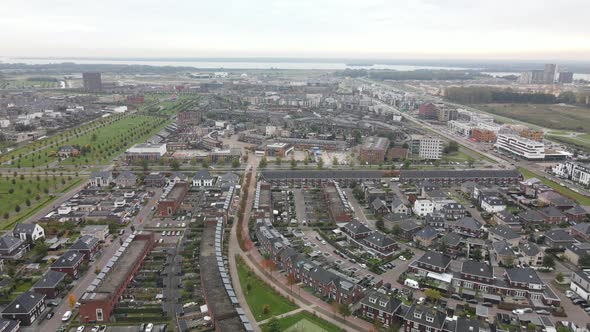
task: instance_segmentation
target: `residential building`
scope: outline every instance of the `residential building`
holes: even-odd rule
[[[486,143],[491,143],[496,142],[497,137],[495,132],[491,130],[486,130],[478,128],[476,128],[471,130],[471,138],[477,142]]]
[[[85,235],[79,237],[69,248],[69,250],[77,251],[83,255],[84,260],[88,261],[92,259],[96,255],[100,249],[99,239],[92,236]]]
[[[508,242],[504,241],[499,241],[497,242],[492,242],[492,250],[495,255],[496,261],[500,264],[507,266],[514,266],[516,262],[516,256],[511,246]]]
[[[188,182],[179,182],[167,188],[158,202],[157,210],[159,215],[165,217],[169,217],[177,214],[188,192]]]
[[[411,262],[408,267],[410,270],[421,275],[426,276],[429,272],[442,273],[446,272],[449,267],[451,262],[451,258],[443,254],[438,253],[433,251],[427,251],[419,258]]]
[[[370,228],[369,228],[364,224],[356,220],[354,220],[342,226],[342,231],[348,235],[352,238],[356,240],[364,238],[370,235],[372,231]]]
[[[562,84],[568,84],[573,83],[573,72],[559,72],[558,82]]]
[[[415,158],[430,160],[437,160],[442,157],[443,145],[444,144],[443,140],[437,137],[432,136],[412,135],[411,140],[409,144],[410,150],[410,155]]]
[[[415,234],[413,239],[415,243],[423,247],[431,247],[436,239],[438,238],[439,232],[438,232],[433,228],[429,226],[426,226]]]
[[[466,216],[466,211],[463,205],[455,202],[451,203],[448,203],[444,205],[441,212],[445,219],[450,220],[457,220],[462,218]]]
[[[12,236],[2,236],[0,239],[0,259],[10,259],[14,260],[22,258],[29,249],[30,247],[28,243],[19,238]]]
[[[565,214],[568,219],[568,220],[573,221],[577,223],[585,222],[588,218],[588,212],[583,208],[579,205],[577,205],[572,208],[565,211]],[[587,240],[590,241],[590,238]]]
[[[294,152],[294,148],[291,144],[287,143],[286,143],[276,142],[278,143],[274,143],[266,145],[265,151],[267,156],[272,157],[277,157],[286,158],[293,154]]]
[[[579,297],[585,300],[590,301],[590,271],[575,271],[572,278],[570,285],[570,289],[576,293]]]
[[[82,74],[83,78],[83,83],[84,91],[89,92],[98,92],[102,91],[103,86],[102,85],[101,73],[95,72],[88,72]]]
[[[56,299],[59,295],[60,289],[65,289],[65,282],[66,273],[50,270],[49,270],[31,287],[31,291],[33,291],[40,294],[44,294],[48,299]]]
[[[371,321],[378,320],[386,327],[391,326],[397,319],[397,314],[402,302],[395,297],[394,297],[377,290],[368,290],[363,298],[361,299],[360,303],[362,315]]]
[[[580,265],[579,262],[580,258],[590,255],[590,243],[586,242],[579,243],[575,242],[573,243],[569,243],[565,245],[565,249],[564,254],[568,261],[578,266]],[[587,266],[583,266],[582,268],[587,268]]]
[[[16,332],[20,331],[20,321],[16,320],[6,319],[0,318],[0,332]]]
[[[371,203],[371,207],[372,211],[375,216],[382,216],[390,212],[389,208],[387,206],[386,202],[378,198],[377,198],[372,202]]]
[[[404,317],[404,331],[409,332],[443,332],[443,328],[446,318],[446,314],[432,307],[424,305],[419,305],[415,303],[410,306],[410,307]]]
[[[543,74],[543,80],[545,84],[553,84],[555,81],[557,66],[556,64],[545,64]]]
[[[509,227],[512,231],[517,232],[521,232],[522,228],[521,219],[507,210],[503,210],[494,215],[493,218],[497,225],[504,225]]]
[[[105,171],[95,171],[97,172],[92,172],[89,179],[90,183],[91,186],[96,187],[108,187],[113,180],[113,177],[111,172]]]
[[[394,249],[397,247],[396,243],[388,236],[382,233],[377,231],[372,231],[368,236],[363,238],[362,243],[367,247],[371,249],[379,256],[383,258],[386,258],[393,254]]]
[[[543,160],[545,157],[545,147],[543,142],[539,142],[518,136],[510,134],[499,134],[496,143],[496,147],[501,150],[505,151],[523,158],[527,160]]]
[[[490,229],[489,230],[488,235],[488,239],[492,241],[505,241],[514,247],[519,245],[521,238],[521,236],[515,232],[509,227],[504,225],[499,225]]]
[[[547,231],[544,235],[545,239],[545,244],[551,248],[556,249],[564,249],[569,244],[577,242],[572,236],[562,229],[552,229]]]
[[[166,177],[162,174],[157,172],[155,172],[148,174],[144,179],[144,183],[146,187],[163,187],[166,185],[167,181]]]
[[[421,183],[427,180],[432,183],[438,185],[458,185],[464,182],[475,182],[481,185],[489,185],[494,184],[501,185],[516,184],[522,179],[522,175],[516,170],[485,170],[404,170],[400,171],[400,182],[404,184]]]
[[[84,255],[74,250],[69,250],[63,254],[51,265],[50,269],[54,271],[66,273],[73,278],[77,278],[80,271],[79,271],[84,260]]]
[[[80,151],[75,147],[71,146],[63,146],[59,148],[57,152],[58,157],[63,158],[67,158],[78,155]]]
[[[109,235],[109,230],[108,225],[87,225],[82,228],[80,232],[80,236],[90,236],[96,238],[100,241],[105,241],[106,239]]]
[[[45,238],[45,232],[43,227],[36,223],[20,223],[15,226],[13,231],[13,235],[28,243],[33,243],[38,240],[41,240]]]
[[[574,201],[554,191],[546,191],[538,194],[538,201],[546,205],[551,205],[561,210],[567,210],[574,207],[576,204]]]
[[[545,220],[546,223],[551,224],[559,224],[564,223],[568,221],[567,217],[557,208],[554,206],[547,206],[538,211],[544,216]]]
[[[525,264],[529,266],[541,266],[543,261],[544,253],[536,244],[530,242],[521,243],[518,247],[518,254],[519,252],[518,259],[521,264]]]
[[[378,164],[383,163],[385,159],[386,153],[389,147],[389,139],[382,137],[376,137],[378,138],[373,138],[363,144],[360,149],[359,158],[361,163],[374,164]]]
[[[424,103],[419,106],[419,109],[418,114],[419,118],[426,120],[437,120],[438,116],[438,107],[432,103]]]
[[[506,209],[506,205],[503,201],[503,200],[496,196],[492,196],[484,195],[481,200],[481,208],[488,213],[492,214],[500,212]]]
[[[552,170],[555,175],[559,177],[569,179],[576,183],[588,186],[590,185],[590,166],[589,164],[570,161],[565,161],[567,162],[557,164]]]
[[[30,291],[26,291],[18,296],[3,309],[1,318],[19,321],[22,326],[31,326],[41,315],[46,308],[45,301],[46,295]]]
[[[423,217],[433,213],[434,211],[434,203],[430,200],[423,199],[419,199],[414,202],[413,212],[418,216]]]
[[[390,208],[391,213],[396,214],[402,214],[407,215],[411,214],[411,209],[404,204],[402,200],[396,197],[392,201]]]
[[[581,240],[590,242],[590,223],[580,223],[570,227],[569,232],[573,237],[580,238]]]
[[[449,222],[449,226],[451,230],[457,233],[468,237],[472,237],[479,238],[482,234],[482,229],[483,227],[481,223],[470,217],[465,217],[453,222]]]
[[[114,179],[114,183],[118,186],[124,188],[133,188],[136,186],[137,182],[137,176],[134,174],[128,171],[123,171]]]
[[[212,187],[214,183],[215,179],[215,178],[211,176],[210,172],[207,170],[200,170],[195,173],[195,174],[192,179],[192,186],[195,187]]]
[[[197,126],[201,123],[201,112],[196,110],[190,110],[188,111],[183,111],[178,113],[177,116],[177,122],[180,127],[184,127]]]

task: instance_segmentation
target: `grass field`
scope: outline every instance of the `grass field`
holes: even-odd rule
[[[343,331],[340,328],[333,324],[316,316],[311,313],[306,311],[302,311],[284,318],[278,319],[281,331],[292,332],[314,332],[318,331],[335,332]],[[266,332],[270,330],[268,324],[263,325],[261,325],[261,331]]]
[[[476,108],[489,113],[529,123],[543,127],[556,130],[569,130],[590,133],[590,109],[572,106],[551,105],[541,104],[485,104],[483,105],[472,105]]]
[[[47,176],[43,175],[38,177],[32,176],[21,177],[19,174],[16,178],[12,175],[0,177],[0,208],[0,229],[5,229],[9,228],[15,223],[34,213],[44,206],[65,190],[78,183],[81,179],[73,177],[48,174]]]
[[[523,168],[518,168],[519,172],[523,175],[525,179],[533,178],[534,177],[539,179],[544,184],[552,188],[556,191],[563,195],[576,201],[581,205],[586,206],[590,205],[590,198],[575,192],[564,187],[555,182],[545,178],[540,175],[530,171]]]
[[[465,153],[461,151],[458,151],[447,155],[443,155],[442,160],[444,161],[459,162],[463,163],[463,162],[471,160],[475,161],[475,160]]]
[[[548,135],[544,136],[548,139],[558,142],[567,144],[575,146],[585,150],[590,150],[590,139],[585,138],[586,136],[587,135],[582,135],[574,137],[566,136]],[[587,139],[585,140],[580,140],[575,137],[579,137]]]
[[[253,273],[249,269],[240,258],[236,258],[236,263],[241,287],[245,294],[246,300],[251,311],[257,321],[263,320],[297,309],[298,307],[277,293],[273,290]],[[268,305],[269,309],[268,313],[266,315],[263,309],[265,305]]]
[[[33,167],[43,166],[59,160],[55,154],[59,147],[69,145],[83,146],[88,145],[91,149],[91,151],[79,156],[63,160],[59,164],[68,165],[95,165],[105,163],[118,154],[124,152],[127,147],[138,141],[143,141],[161,129],[165,124],[166,120],[160,117],[155,117],[139,115],[126,116],[107,125],[97,127],[81,135],[73,133],[66,137],[65,141],[59,143],[55,143],[36,152],[20,157],[16,156],[12,163],[13,167]]]

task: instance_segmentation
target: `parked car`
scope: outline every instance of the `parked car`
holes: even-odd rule
[[[534,311],[530,308],[524,308],[520,309],[515,309],[511,312],[516,315],[521,315],[527,313],[531,313]]]
[[[452,294],[450,297],[453,299],[460,301],[464,300],[463,299],[460,295],[456,294]]]
[[[466,302],[473,304],[477,304],[479,303],[477,299],[468,299]]]
[[[566,297],[571,298],[575,296],[575,293],[573,291],[569,290],[567,290],[565,294],[566,294]]]
[[[85,326],[81,325],[82,326],[78,326],[78,329],[77,327],[76,332],[83,332],[85,330]]]
[[[72,316],[72,312],[70,311],[66,311],[62,317],[62,321],[64,322],[68,321],[71,317]]]
[[[550,315],[550,312],[546,310],[536,310],[536,313],[540,315]]]
[[[49,320],[54,316],[54,313],[53,312],[49,312],[48,314],[47,312],[46,319]]]
[[[107,328],[107,326],[105,325],[100,325],[98,331],[99,332],[105,332]]]
[[[585,309],[588,308],[590,308],[590,304],[586,303],[588,302],[582,302],[584,303],[580,303],[579,306]]]
[[[97,325],[98,326],[93,326],[91,330],[91,332],[98,332],[98,331],[100,327]]]
[[[488,307],[492,307],[493,305],[493,303],[489,302],[483,302],[482,305]]]
[[[576,305],[586,302],[586,301],[580,298],[576,298],[572,300],[572,303],[576,304]]]
[[[403,256],[399,256],[399,259],[403,261],[404,261],[408,260]]]
[[[417,303],[420,305],[424,303],[426,301],[425,297],[421,297],[419,298]]]
[[[152,332],[154,326],[153,323],[148,323],[145,329],[145,332]]]

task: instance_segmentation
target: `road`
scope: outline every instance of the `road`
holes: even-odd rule
[[[89,266],[88,270],[75,284],[70,293],[77,299],[81,297],[90,284],[96,278],[95,269],[102,269],[119,248],[120,244],[119,240],[111,241],[112,237],[111,235],[103,246],[100,258]],[[152,207],[155,206],[163,191],[158,190],[148,202],[140,211],[136,217],[129,223],[125,229],[125,234],[119,238],[125,240],[131,233],[132,224],[138,230],[142,229],[144,222],[139,223],[139,220],[145,221],[150,216]],[[61,324],[61,318],[66,311],[70,310],[68,301],[65,298],[54,311],[55,315],[51,320],[42,320],[40,325],[38,326],[38,330],[49,331],[56,331]]]

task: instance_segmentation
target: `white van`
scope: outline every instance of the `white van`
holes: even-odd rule
[[[404,285],[410,287],[410,288],[419,289],[419,283],[417,281],[410,279],[406,279],[404,283]]]
[[[72,312],[70,311],[66,311],[62,317],[62,321],[64,322],[68,321],[71,317],[72,316]]]

